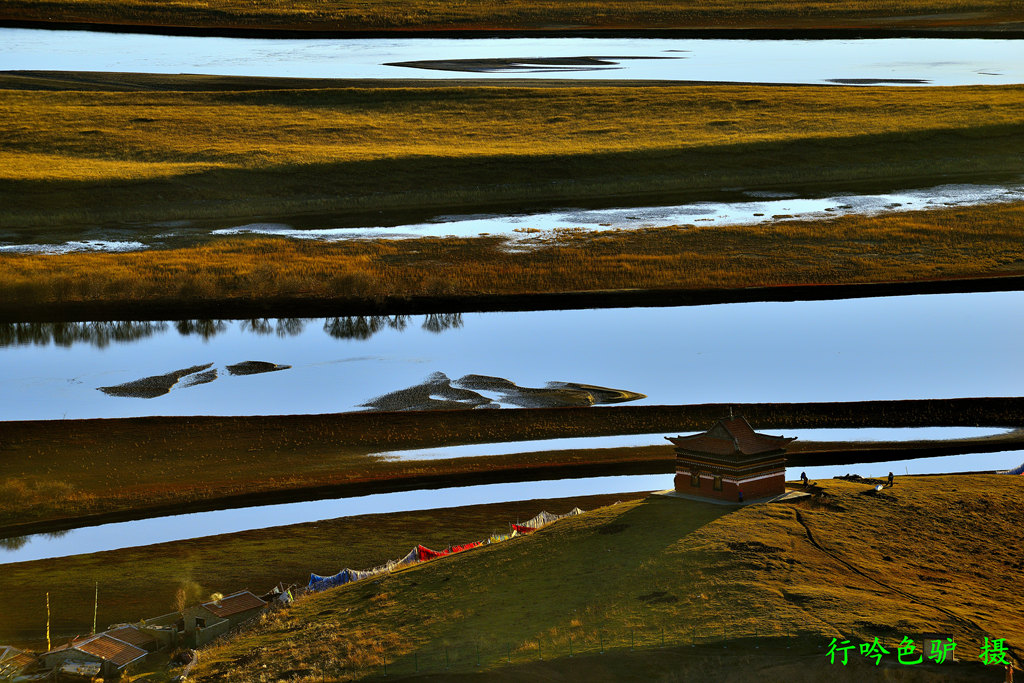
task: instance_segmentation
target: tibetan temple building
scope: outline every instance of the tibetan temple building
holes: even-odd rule
[[[727,501],[753,500],[785,493],[785,446],[795,439],[756,433],[744,418],[731,416],[719,421],[705,433],[683,437],[665,437],[675,445],[676,459],[675,492]]]

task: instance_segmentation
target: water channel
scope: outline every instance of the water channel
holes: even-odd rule
[[[754,225],[784,220],[823,220],[851,214],[871,216],[899,212],[1024,201],[1024,184],[1008,183],[1003,185],[955,184],[877,194],[839,194],[822,197],[803,197],[769,191],[746,190],[744,201],[703,201],[680,205],[592,209],[574,208],[537,212],[505,214],[440,215],[418,222],[368,226],[357,218],[330,216],[279,217],[240,224],[236,221],[189,221],[117,227],[101,226],[84,227],[73,240],[53,237],[36,229],[4,231],[0,236],[0,253],[65,253],[91,251],[132,251],[180,245],[181,241],[202,241],[213,237],[248,234],[327,241],[355,239],[400,239],[430,237],[497,235],[514,238],[516,249],[542,243],[558,230],[626,230],[675,226],[713,226]]]
[[[183,321],[172,323],[50,325],[30,324],[0,326],[0,414],[0,420],[127,417],[153,415],[226,415],[311,414],[363,410],[375,397],[419,386],[421,395],[435,397],[440,385],[423,382],[441,372],[455,383],[469,374],[503,378],[523,388],[543,388],[550,382],[572,382],[643,393],[632,405],[750,402],[843,401],[1019,395],[1024,377],[1024,318],[1013,313],[1024,306],[1022,291],[871,298],[833,301],[749,303],[706,306],[460,314],[445,316],[262,321]],[[165,392],[146,398],[109,394],[99,390],[184,369],[191,370]],[[253,374],[236,370],[247,360],[282,366],[280,370]],[[479,389],[492,407],[519,405],[497,390]]]
[[[575,449],[608,449],[628,447],[667,446],[666,432],[593,437],[578,437],[446,446],[399,451],[390,451],[373,454],[392,460],[425,460],[505,455]],[[786,430],[764,430],[774,434],[809,441],[907,442],[918,440],[946,440],[984,437],[1005,434],[1006,430],[978,427],[960,427],[895,428],[833,428]]]
[[[407,79],[472,78],[552,78],[820,84],[934,85],[938,86],[1024,83],[1024,54],[1019,41],[1000,39],[730,40],[591,38],[435,39],[270,39],[195,37],[23,29],[0,29],[0,70],[46,70],[323,78]],[[537,63],[537,59],[568,59],[593,56],[602,60],[581,64]],[[436,62],[427,68],[390,65],[426,60]],[[506,60],[489,63],[478,60]]]
[[[510,483],[412,491],[215,511],[163,517],[74,529],[69,531],[4,540],[0,545],[0,564],[96,552],[195,538],[199,529],[202,536],[224,534],[357,515],[385,513],[548,498],[559,498],[618,492],[655,491],[673,488],[673,474],[598,477]],[[1020,466],[1024,458],[1024,450],[991,453],[914,459],[866,464],[838,465],[802,468],[812,481],[853,473],[868,477],[884,478],[890,470],[898,474],[950,473],[1005,470]],[[790,481],[799,479],[801,468],[787,468],[786,478]],[[549,510],[560,514],[567,510]]]

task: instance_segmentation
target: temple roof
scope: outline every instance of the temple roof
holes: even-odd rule
[[[684,450],[718,456],[743,457],[756,456],[783,450],[795,437],[772,436],[755,432],[743,417],[730,417],[719,421],[706,432],[690,436],[666,437],[674,445]]]

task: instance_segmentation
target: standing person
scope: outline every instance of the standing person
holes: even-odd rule
[[[893,472],[890,471],[888,475],[888,487],[892,487],[894,478]]]
[[[738,490],[738,502],[742,503],[744,499],[743,494],[744,493],[740,490]]]
[[[805,489],[808,485],[808,478],[805,471],[802,471],[800,477],[804,487]]]

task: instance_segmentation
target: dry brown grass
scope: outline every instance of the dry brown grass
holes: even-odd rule
[[[886,27],[982,25],[1020,17],[1021,5],[1015,0],[900,0],[894,3],[877,0],[827,0],[762,2],[758,0],[666,0],[640,3],[623,0],[542,0],[533,2],[501,3],[496,2],[454,3],[435,0],[404,2],[373,0],[348,0],[330,4],[309,0],[273,1],[256,5],[242,0],[219,0],[207,3],[192,0],[168,5],[132,0],[63,0],[59,2],[32,2],[28,0],[5,0],[0,17],[49,21],[82,21],[175,26],[288,28],[329,30],[483,28],[524,29],[578,27],[607,27],[618,28],[755,26],[809,27],[862,26]]]
[[[235,507],[395,490],[426,483],[449,485],[614,473],[671,471],[673,454],[669,446],[581,449],[431,460],[389,461],[370,455],[384,451],[504,441],[625,434],[680,433],[703,429],[730,409],[721,403],[687,406],[621,406],[607,409],[575,408],[474,411],[438,411],[282,416],[150,418],[4,422],[0,456],[0,528],[34,523],[43,530],[70,528],[84,515],[104,514],[121,519],[146,515],[182,513],[183,509]],[[878,426],[980,425],[1021,428],[1021,398],[803,404],[731,404],[760,429]]]
[[[1020,172],[1015,151],[1023,138],[1024,88],[1015,86],[948,88],[877,88],[714,86],[625,87],[620,85],[371,87],[326,81],[311,89],[161,92],[0,91],[0,227],[63,226],[79,224],[288,214],[493,206],[503,203],[574,202],[597,198],[693,193],[730,187],[819,187],[838,182],[900,186],[909,181]]]
[[[748,654],[760,640],[764,661],[778,664],[783,646],[800,645],[803,680],[841,674],[842,666],[829,667],[824,651],[832,637],[871,642],[877,636],[895,659],[896,644],[907,635],[922,648],[928,639],[953,637],[962,662],[976,661],[984,637],[1004,638],[1018,664],[1024,653],[1024,634],[1016,606],[1022,598],[1019,555],[1002,541],[1016,529],[1024,483],[1020,477],[977,475],[897,478],[895,487],[869,497],[864,484],[824,482],[825,499],[811,505],[755,505],[740,510],[667,498],[620,504],[561,522],[534,535],[431,563],[384,578],[317,594],[233,641],[204,650],[197,681],[272,681],[290,671],[302,680],[347,680],[382,674],[382,657],[388,656],[390,674],[411,674],[415,665],[442,671],[445,648],[454,654],[448,676],[478,670],[499,674],[506,663],[506,643],[517,663],[543,656],[550,667],[569,666],[569,639],[577,653],[596,652],[603,637],[609,659],[627,655],[631,630],[650,659],[656,658],[663,627],[667,645],[689,645],[692,639]],[[943,672],[952,677],[977,673],[965,662]],[[473,652],[475,642],[482,647],[480,670]],[[650,664],[639,657],[634,674]]]
[[[435,549],[478,540],[496,532],[508,532],[507,523],[528,519],[543,509],[562,514],[575,506],[590,509],[633,497],[629,493],[553,500],[526,501],[379,515],[363,515],[113,551],[6,565],[0,577],[0,589],[21,595],[0,611],[0,643],[40,648],[44,643],[45,610],[44,593],[50,592],[54,641],[90,631],[93,613],[93,591],[96,581],[100,584],[99,626],[166,614],[176,608],[178,591],[189,605],[216,592],[228,593],[247,588],[259,593],[281,582],[305,585],[311,573],[329,574],[346,567],[368,569],[403,555],[418,542]]]
[[[537,239],[535,248],[511,251],[503,238],[481,238],[327,243],[273,239],[231,239],[193,248],[113,254],[5,255],[0,273],[0,296],[11,310],[42,303],[109,302],[112,312],[123,302],[255,301],[277,297],[348,302],[415,296],[460,296],[623,289],[724,288],[788,284],[847,283],[1015,274],[1024,271],[1019,245],[1024,237],[1024,204],[1010,204],[914,212],[877,217],[848,216],[826,221],[782,222],[758,226],[697,226],[600,233],[571,232]]]

